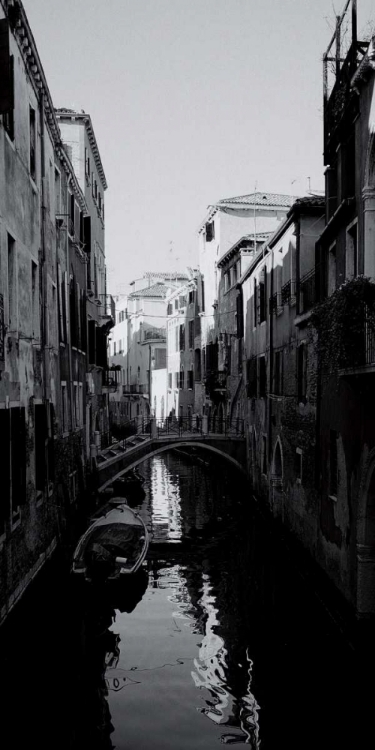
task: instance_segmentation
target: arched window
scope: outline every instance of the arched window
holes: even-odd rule
[[[279,479],[283,479],[283,467],[281,447],[279,438],[277,440],[274,451],[273,468],[273,473],[275,478]]]

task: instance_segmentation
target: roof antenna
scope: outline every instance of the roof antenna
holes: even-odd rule
[[[254,190],[254,255],[256,252],[256,242],[257,238],[256,229],[256,210],[255,203],[256,199],[257,181],[255,181]]]
[[[307,177],[308,181],[308,192],[311,193],[311,181],[310,177]]]

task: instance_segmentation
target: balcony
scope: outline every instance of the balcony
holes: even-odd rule
[[[100,301],[100,315],[101,325],[105,325],[109,331],[115,325],[116,319],[116,313],[115,302],[112,296],[107,294],[99,295]]]
[[[359,276],[344,283],[332,294],[316,305],[312,311],[311,322],[318,335],[318,356],[320,361],[321,371],[330,377],[339,375],[344,376],[375,372],[375,284],[366,277]]]
[[[132,383],[134,384],[131,384],[123,385],[123,395],[129,396],[130,395],[139,395],[148,396],[148,386],[144,384]]]
[[[299,313],[301,315],[307,312],[315,305],[316,301],[315,269],[314,268],[300,279],[298,287]]]
[[[281,289],[281,305],[292,304],[295,302],[295,280],[289,280]]]
[[[205,385],[206,391],[210,398],[213,399],[216,397],[225,395],[226,391],[227,372],[223,371],[208,371],[206,375],[205,381]]]
[[[103,370],[102,389],[102,393],[115,393],[120,383],[120,379],[121,367],[117,366]]]

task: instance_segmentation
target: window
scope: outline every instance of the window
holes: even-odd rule
[[[92,172],[92,178],[91,182],[92,188],[92,196],[95,200],[95,185],[94,172]]]
[[[204,280],[202,277],[201,288],[201,311],[204,312],[205,310],[205,291]]]
[[[74,195],[70,193],[69,194],[69,234],[74,237],[75,223],[75,202]]]
[[[262,398],[266,397],[267,387],[267,382],[266,363],[265,356],[261,356],[258,358],[259,376],[259,390],[258,388],[259,397]]]
[[[40,492],[44,492],[45,488],[47,474],[46,469],[47,459],[47,455],[46,451],[48,438],[47,421],[46,409],[45,404],[35,404],[35,421],[34,425],[35,433],[35,476],[36,490]]]
[[[171,315],[173,310],[172,305],[171,303],[168,303],[167,310],[167,315]]]
[[[180,370],[179,375],[179,386],[178,384],[179,389],[184,389],[184,371],[182,370]]]
[[[176,311],[178,308],[178,299],[176,298],[174,302],[174,307]]]
[[[195,368],[195,380],[200,383],[202,375],[201,368],[201,350],[199,349],[195,349],[194,370]]]
[[[338,461],[337,442],[338,436],[336,430],[330,430],[329,460],[329,493],[331,497],[335,498],[337,497],[338,483]]]
[[[268,471],[267,450],[267,439],[265,435],[262,435],[262,474],[266,476],[267,476]]]
[[[171,389],[172,389],[172,373],[168,373],[168,388]]]
[[[273,388],[274,394],[279,395],[283,394],[283,350],[278,350],[274,352],[274,377]]]
[[[88,155],[88,149],[89,148],[85,147],[85,171],[86,177],[90,178],[90,168],[91,170],[90,163],[90,158]]]
[[[179,334],[179,328],[177,325],[175,328],[175,350],[177,353],[180,349]]]
[[[55,173],[54,171],[55,179],[55,214],[58,215],[61,213],[61,176],[59,170],[55,168]]]
[[[194,320],[190,320],[189,323],[189,347],[191,350],[194,346]]]
[[[25,407],[14,407],[10,409],[10,432],[11,474],[11,521],[15,521],[19,517],[20,505],[25,503],[26,495],[26,438]]]
[[[266,281],[266,267],[264,266],[262,270],[261,274],[259,278],[259,322],[261,323],[266,320],[267,296]]]
[[[255,327],[257,326],[258,318],[258,295],[257,280],[258,279],[254,278],[253,285],[253,326]]]
[[[33,261],[31,261],[31,281],[32,303],[31,307],[32,325],[32,334],[33,338],[39,338],[38,321],[39,304],[38,303],[38,265]]]
[[[35,181],[36,173],[36,114],[35,110],[31,107],[29,107],[29,137],[30,141],[29,146],[30,147],[29,162],[30,175]]]
[[[180,351],[186,350],[185,349],[185,325],[183,324],[182,323],[179,327],[179,347]]]
[[[306,344],[302,342],[297,348],[297,393],[298,403],[306,403],[307,389],[307,367]]]
[[[331,295],[335,291],[336,287],[336,243],[334,243],[329,247],[328,258],[328,295]]]
[[[0,409],[0,444],[1,466],[1,475],[2,490],[0,494],[0,536],[4,534],[9,516],[10,498],[10,449],[11,445],[10,436],[10,409]]]
[[[212,221],[206,223],[205,230],[206,242],[211,242],[215,237],[215,228],[214,221]]]
[[[180,373],[176,372],[174,374],[174,383],[176,390],[179,386],[179,374]]]
[[[346,279],[351,279],[356,277],[358,273],[358,241],[357,237],[358,225],[356,220],[354,224],[347,228],[346,237]]]
[[[8,315],[9,319],[9,331],[17,331],[17,284],[16,261],[16,246],[15,241],[8,233],[8,297],[9,311]]]
[[[60,265],[58,265],[58,297],[59,319],[59,341],[62,343],[66,342],[67,335],[66,332],[66,296],[65,273],[63,277]]]
[[[243,304],[243,300],[242,289],[237,293],[236,302],[236,318],[237,334],[237,338],[242,338],[244,334],[244,327]]]
[[[68,398],[67,387],[66,382],[61,382],[61,391],[62,413],[62,430],[63,434],[69,431],[69,425],[68,402]]]
[[[235,285],[237,282],[237,264],[234,264],[232,267],[232,285]]]
[[[193,370],[188,370],[187,373],[187,388],[189,389],[193,389],[194,381],[194,379]]]
[[[187,299],[186,295],[183,295],[179,296],[179,307],[180,309],[186,307],[187,303]]]
[[[14,58],[10,55],[9,40],[9,25],[7,19],[1,19],[0,22],[0,114],[2,114],[3,126],[11,140],[14,140]]]
[[[113,353],[114,357],[116,354],[116,350],[117,344],[114,340],[113,345]]]
[[[294,469],[296,481],[299,484],[303,483],[302,482],[302,456],[303,452],[301,448],[296,448],[295,458],[294,465]]]
[[[224,292],[226,292],[229,290],[230,286],[230,272],[228,271],[227,270],[224,274]]]
[[[252,359],[247,360],[246,365],[246,373],[247,391],[247,395],[250,399],[257,396],[257,361],[255,357],[250,358]]]
[[[189,299],[188,297],[189,304],[192,304],[195,300],[195,290],[190,290],[189,293]]]

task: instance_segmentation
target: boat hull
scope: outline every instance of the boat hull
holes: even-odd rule
[[[146,527],[141,517],[124,503],[123,498],[114,498],[109,508],[88,528],[79,541],[73,556],[72,572],[90,581],[97,580],[117,580],[135,573],[139,570],[147,554],[149,543],[149,535]]]

